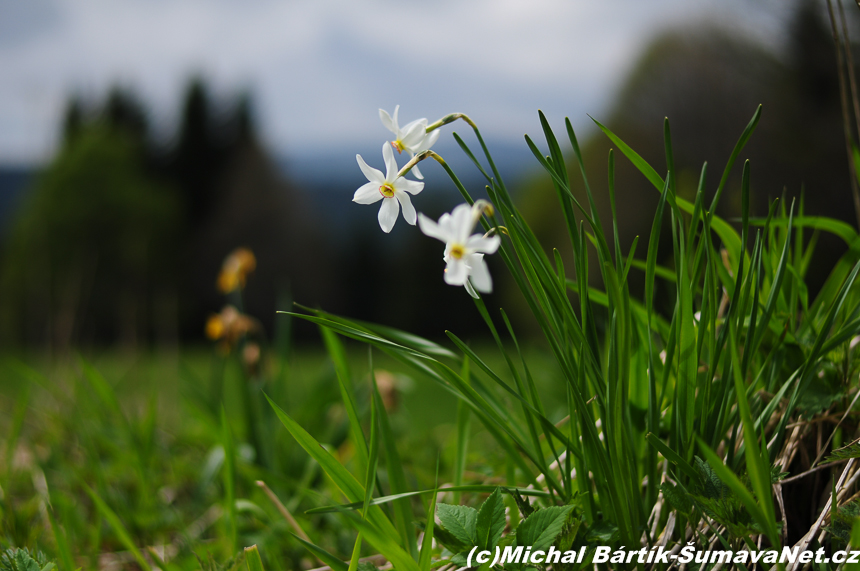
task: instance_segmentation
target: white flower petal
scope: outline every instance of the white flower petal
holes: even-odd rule
[[[431,219],[423,214],[418,213],[417,218],[418,226],[422,232],[429,237],[435,238],[446,243],[449,237],[442,227]]]
[[[416,212],[408,194],[404,192],[395,192],[395,197],[402,208],[404,220],[411,225],[416,225]]]
[[[368,182],[357,190],[354,196],[353,201],[360,204],[372,204],[383,198],[383,196],[379,191],[379,184],[372,182]]]
[[[454,235],[456,241],[460,243],[465,243],[469,236],[473,227],[472,208],[467,204],[460,204],[451,213],[451,230]]]
[[[395,121],[388,113],[388,112],[382,109],[379,109],[379,116],[381,121],[386,128],[393,133],[396,134],[398,129]]]
[[[420,171],[417,164],[409,171],[418,179],[423,180],[423,175]]]
[[[486,238],[479,234],[475,234],[470,237],[466,243],[466,246],[469,251],[490,254],[492,254],[496,252],[500,244],[500,239],[498,235],[491,236]]]
[[[446,235],[453,239],[451,223],[451,213],[445,213],[439,218],[438,225],[446,231]],[[448,238],[445,239],[448,241]]]
[[[444,277],[445,282],[451,285],[463,285],[467,279],[469,274],[469,269],[466,265],[463,260],[451,259],[447,265]]]
[[[414,195],[419,193],[423,190],[425,182],[422,182],[409,180],[403,177],[399,177],[393,184],[394,188],[401,191],[407,192]]]
[[[421,118],[412,121],[407,124],[403,127],[403,132],[407,132],[417,124],[422,124],[426,129],[427,123],[427,119],[425,118]]]
[[[406,129],[400,140],[407,149],[413,150],[419,146],[425,137],[425,123],[419,122],[413,122],[407,131]]]
[[[399,169],[395,160],[392,147],[388,142],[382,144],[383,146],[382,151],[386,169],[385,181],[393,181]]]
[[[424,151],[430,149],[432,146],[438,139],[441,133],[440,129],[437,129],[427,134],[426,134],[423,140],[417,148],[415,153]]]
[[[471,269],[470,274],[470,279],[475,288],[482,293],[492,293],[492,281],[486,261],[483,258],[483,254],[474,254],[469,256],[467,262]]]
[[[396,105],[395,108],[392,118],[393,123],[395,128],[395,132],[398,136],[398,138],[400,134],[400,130],[398,121],[399,105]]]
[[[363,173],[369,181],[381,185],[384,183],[385,179],[381,171],[369,166],[360,155],[355,155],[359,166]]]
[[[393,198],[384,198],[378,214],[378,220],[383,231],[389,233],[395,224],[399,211],[399,202]]]

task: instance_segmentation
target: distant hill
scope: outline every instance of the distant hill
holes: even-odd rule
[[[379,149],[367,145],[362,149],[342,148],[301,153],[277,159],[277,165],[283,176],[295,182],[298,190],[309,197],[314,206],[323,207],[340,229],[349,230],[351,219],[352,193],[365,181],[355,161],[356,152],[360,153],[373,167],[382,168]],[[38,167],[0,166],[0,236],[5,232],[19,200],[36,174]],[[423,201],[428,214],[435,214],[438,209],[450,210],[459,199],[459,193],[439,164],[428,164],[426,160],[422,167],[427,185],[424,195],[416,201],[420,211]],[[489,141],[488,145],[502,176],[508,182],[520,179],[525,170],[533,168],[537,163],[524,143]],[[439,143],[436,150],[446,159],[467,189],[476,197],[483,196],[484,178],[449,136]],[[401,165],[407,161],[404,156],[398,158]],[[473,152],[479,152],[478,144],[474,144]]]

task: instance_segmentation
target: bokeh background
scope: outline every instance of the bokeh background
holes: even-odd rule
[[[681,193],[692,197],[703,161],[709,161],[708,192],[713,193],[733,145],[759,104],[764,105],[760,126],[741,158],[751,158],[755,215],[764,216],[769,198],[804,196],[806,212],[857,221],[851,200],[834,51],[824,3],[801,0],[681,0],[577,2],[567,0],[439,2],[114,1],[2,0],[0,12],[0,347],[63,354],[74,348],[121,347],[132,351],[203,343],[206,318],[228,302],[214,285],[224,257],[240,245],[254,251],[258,264],[244,292],[244,309],[272,333],[276,309],[289,309],[293,301],[439,338],[447,328],[468,336],[483,330],[464,291],[442,283],[442,246],[401,221],[385,236],[376,223],[376,208],[351,203],[352,192],[364,182],[355,153],[381,167],[380,146],[387,137],[376,110],[401,105],[401,119],[436,118],[453,111],[468,113],[480,126],[506,180],[547,245],[565,246],[564,234],[551,187],[522,139],[525,132],[541,139],[538,108],[558,130],[569,115],[578,133],[598,201],[607,214],[606,160],[609,144],[585,114],[605,122],[659,170],[663,170],[662,121],[671,119]],[[622,159],[617,162],[617,179],[622,248],[648,233],[658,194]],[[460,202],[457,192],[439,165],[425,163],[426,188],[415,200],[417,209],[435,217]],[[475,196],[482,196],[483,180],[453,142],[451,131],[475,141],[463,122],[445,127],[437,147]],[[738,215],[739,162],[720,206],[723,217]],[[498,285],[489,303],[517,305],[500,266],[493,266]],[[842,246],[822,235],[817,262],[828,269]],[[847,6],[852,38],[860,37],[855,8]],[[298,342],[317,333],[297,327]]]

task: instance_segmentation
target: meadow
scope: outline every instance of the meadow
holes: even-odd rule
[[[791,547],[832,552],[860,544],[856,431],[857,363],[853,356],[860,331],[860,236],[847,224],[806,212],[801,201],[774,200],[766,216],[750,215],[751,165],[740,158],[761,117],[758,108],[716,178],[704,164],[696,188],[681,188],[674,177],[671,127],[665,122],[663,176],[612,131],[596,122],[617,150],[608,153],[609,218],[598,213],[572,124],[563,125],[572,161],[541,113],[542,140],[525,139],[555,188],[569,244],[542,245],[505,187],[477,125],[460,113],[421,126],[427,133],[457,121],[469,124],[480,152],[455,134],[462,149],[486,178],[486,199],[475,200],[440,155],[420,148],[401,172],[390,166],[379,188],[384,199],[395,200],[398,179],[423,160],[437,160],[458,187],[466,204],[436,224],[418,218],[422,232],[445,241],[450,284],[460,259],[478,251],[501,258],[543,338],[522,341],[504,309],[487,308],[481,295],[489,286],[474,260],[461,282],[487,326],[490,341],[473,344],[449,330],[443,342],[297,305],[278,317],[317,325],[321,345],[291,346],[287,333],[268,342],[258,339],[254,321],[234,308],[211,317],[207,330],[213,349],[166,354],[6,358],[3,362],[2,534],[6,568],[279,569],[326,567],[335,571],[455,569],[466,565],[468,550],[513,546],[582,551],[584,557],[557,566],[572,570],[590,567],[599,546],[671,550],[723,548],[739,556],[728,563],[742,569],[782,562],[749,563],[753,552]],[[623,253],[618,238],[614,182],[615,160],[629,160],[660,196],[650,234]],[[809,292],[807,275],[821,233],[837,235],[848,247],[818,292]],[[732,223],[715,214],[732,169],[741,169],[741,217]],[[237,252],[218,281],[239,309],[249,254]],[[612,561],[599,568],[669,568],[675,564]],[[630,291],[632,272],[644,273],[644,292]],[[669,312],[654,307],[657,291],[671,300]],[[571,177],[582,177],[584,195],[572,192]],[[458,215],[467,225],[446,237]],[[671,265],[657,263],[660,251],[671,252]],[[840,562],[818,562],[817,569],[839,569]],[[722,568],[726,562],[709,561],[698,568]],[[476,222],[487,232],[469,236]]]

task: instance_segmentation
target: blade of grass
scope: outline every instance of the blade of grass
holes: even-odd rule
[[[418,563],[419,571],[429,571],[431,565],[431,561],[435,523],[435,509],[438,492],[434,489],[434,493],[431,495],[426,526],[425,526],[421,549]]]
[[[264,571],[264,569],[257,545],[256,544],[244,549],[245,559],[248,569],[248,571]]]
[[[47,505],[46,511],[60,558],[62,571],[75,571],[75,567],[65,530],[57,522],[51,505]]]
[[[390,425],[389,418],[378,389],[372,363],[372,356],[370,362],[370,373],[373,389],[373,397],[378,418],[379,438],[385,450],[388,470],[389,485],[393,494],[397,494],[407,492],[409,487],[407,483],[400,456],[397,450],[394,435]],[[402,546],[412,555],[413,559],[417,559],[418,555],[417,541],[414,533],[412,524],[414,517],[411,504],[406,498],[395,502],[394,506],[395,524],[402,542]]]
[[[349,471],[345,468],[315,439],[294,420],[266,395],[267,399],[282,423],[299,444],[312,458],[318,462],[324,471],[351,502],[358,502],[363,503],[365,496],[364,488]],[[397,531],[381,510],[377,508],[368,510],[367,518],[370,523],[379,528],[382,533],[394,537],[399,536]]]
[[[466,467],[466,457],[467,457],[471,423],[471,416],[469,407],[459,398],[457,401],[457,421],[456,444],[453,481],[455,487],[463,485],[463,477]],[[469,358],[465,357],[462,364],[461,374],[464,383],[469,383]],[[453,501],[455,505],[459,505],[460,501],[460,492],[454,492]]]
[[[330,567],[332,571],[349,571],[349,565],[322,548],[314,544],[291,532],[290,532],[310,553]]]
[[[343,345],[333,331],[327,327],[320,326],[320,331],[325,345],[331,359],[334,364],[340,392],[348,417],[351,433],[356,449],[358,460],[359,469],[364,470],[368,465],[368,456],[367,443],[363,434],[354,398],[354,389]]]
[[[775,526],[771,520],[765,514],[758,502],[740,480],[707,445],[704,441],[698,440],[699,446],[710,466],[717,474],[721,481],[727,485],[735,496],[741,501],[756,522],[765,533],[773,546],[778,550],[781,544]],[[767,499],[763,502],[767,505]]]
[[[354,502],[348,504],[318,507],[307,510],[305,514],[317,514],[357,510],[362,508],[364,502]],[[435,489],[427,489],[425,490],[415,491],[372,499],[369,503],[371,505],[378,505],[405,498],[415,497],[439,491]],[[499,486],[475,484],[477,485],[448,486],[444,488],[444,492],[461,492],[484,493],[491,493]],[[503,493],[512,493],[516,492],[521,495],[544,498],[549,498],[550,494],[545,491],[532,488],[516,487],[501,488]]]
[[[237,551],[238,540],[237,535],[237,524],[235,500],[235,454],[233,440],[225,410],[222,403],[221,412],[221,441],[224,451],[224,463],[222,470],[225,492],[224,498],[228,541],[229,541],[229,556]]]
[[[617,145],[619,149],[634,165],[655,187],[658,191],[662,191],[665,182],[654,169],[637,153],[612,132],[598,121],[592,118],[599,128]],[[713,229],[720,237],[733,260],[736,261],[741,252],[740,238],[735,231],[725,220],[713,214],[711,224]],[[673,197],[678,207],[691,215],[694,211],[694,205],[679,197]]]
[[[95,505],[99,513],[104,517],[116,534],[118,539],[123,546],[130,551],[134,558],[144,571],[153,571],[141,552],[133,542],[130,535],[120,519],[116,514],[88,484],[82,483],[84,489]]]

